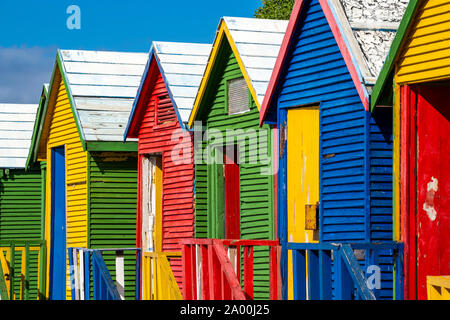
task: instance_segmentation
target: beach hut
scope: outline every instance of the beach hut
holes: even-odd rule
[[[426,1],[411,0],[392,45],[388,56],[373,91],[371,105],[373,113],[377,114],[386,105],[393,106],[394,132],[394,195],[395,239],[405,243],[405,295],[407,299],[427,299],[427,276],[446,276],[450,274],[450,211],[449,202],[446,198],[450,191],[447,165],[450,161],[449,155],[450,149],[449,133],[450,105],[448,98],[450,87],[450,32],[448,28],[450,21],[450,1]]]
[[[278,147],[278,233],[283,246],[282,263],[284,297],[300,299],[332,299],[369,298],[393,298],[392,266],[393,250],[367,250],[372,244],[392,241],[392,134],[391,108],[384,108],[371,116],[369,111],[370,95],[408,1],[298,0],[295,5],[276,65],[260,112],[260,122],[276,125],[279,131]],[[351,260],[363,270],[350,270],[350,274],[371,275],[376,270],[380,272],[381,282],[362,295],[359,288],[356,294],[352,284],[346,286],[351,276],[340,266]],[[359,243],[347,251],[343,245],[331,246],[337,244]],[[341,261],[339,252],[352,255]],[[310,286],[307,291],[304,286],[304,280]],[[392,248],[399,248],[393,242]]]
[[[166,261],[155,261],[161,267],[170,260],[171,271],[181,289],[182,284],[181,277],[181,254],[180,239],[189,239],[193,237],[194,221],[193,199],[194,195],[194,168],[192,143],[192,133],[186,130],[188,120],[212,45],[204,44],[161,42],[153,42],[146,68],[128,123],[124,138],[139,138],[138,156],[138,189],[136,245],[143,250],[143,268],[147,270],[151,260],[162,259]],[[146,278],[147,273],[143,271],[143,299],[149,299],[153,296],[150,292],[152,286],[150,280]],[[159,273],[160,281],[167,282],[169,278],[163,278]],[[146,256],[146,251],[156,254]],[[164,292],[157,292],[159,298]]]
[[[267,86],[287,25],[287,21],[224,17],[220,21],[207,67],[189,119],[189,128],[194,130],[195,168],[195,238],[200,239],[224,239],[232,241],[219,242],[218,251],[210,252],[210,257],[216,255],[221,263],[212,265],[218,268],[209,271],[210,280],[202,264],[207,264],[207,251],[200,252],[214,247],[215,241],[196,241],[196,246],[187,246],[185,259],[195,261],[201,268],[203,278],[188,287],[197,288],[204,298],[216,299],[225,298],[234,298],[241,294],[238,290],[229,295],[220,291],[224,285],[219,283],[215,286],[214,281],[221,278],[217,274],[227,268],[228,258],[237,275],[237,281],[241,281],[246,298],[269,298],[269,275],[276,277],[275,273],[270,274],[268,259],[276,241],[274,209],[275,204],[274,179],[272,161],[273,132],[268,125],[258,128],[259,111]],[[200,298],[198,292],[187,292],[184,297],[193,298]],[[186,274],[200,268],[192,267],[187,263],[185,270]],[[224,256],[225,251],[219,248],[227,250],[229,258]],[[260,242],[254,240],[270,240]]]
[[[47,101],[38,112],[40,116],[36,125],[30,160],[47,161],[46,205],[45,218],[45,238],[48,250],[48,276],[46,291],[50,299],[71,299],[72,295],[69,274],[67,249],[77,247],[93,249],[100,248],[135,248],[136,238],[137,141],[123,142],[123,135],[126,125],[148,56],[140,53],[110,52],[70,50],[58,50],[55,64],[50,83]],[[133,298],[135,294],[135,255],[126,253],[124,265],[125,274],[121,284],[122,298]],[[115,256],[105,251],[103,257],[114,280],[115,276]]]
[[[45,266],[45,258],[44,231],[43,225],[44,217],[45,163],[31,163],[28,167],[26,164],[32,138],[32,134],[38,105],[30,104],[0,104],[0,268],[2,272],[0,276],[0,288],[3,284],[7,292],[2,292],[1,299],[22,300],[44,299],[43,285]],[[41,103],[46,100],[46,88],[44,87],[41,98]]]

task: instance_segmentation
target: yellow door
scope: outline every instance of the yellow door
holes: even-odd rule
[[[287,122],[287,181],[288,237],[288,242],[305,243],[318,242],[318,230],[311,230],[311,218],[315,213],[315,207],[319,200],[319,107],[303,107],[305,108],[292,109],[288,111]],[[289,253],[288,270],[288,287],[289,299],[293,299],[293,282],[292,257]],[[308,212],[308,229],[306,218]]]

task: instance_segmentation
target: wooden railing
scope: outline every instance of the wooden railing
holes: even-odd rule
[[[428,275],[427,280],[428,300],[450,300],[450,276],[429,276]]]
[[[254,298],[254,248],[259,247],[269,247],[269,257],[267,264],[269,271],[269,299],[276,300],[280,298],[279,273],[278,265],[280,248],[278,241],[260,240],[229,240],[207,239],[190,239],[181,241],[182,247],[183,283],[183,295],[185,300],[250,300]],[[242,286],[241,279],[242,274],[244,279],[244,283]]]
[[[182,300],[182,296],[177,282],[170,266],[169,260],[172,258],[177,258],[181,257],[181,252],[161,252],[157,253],[153,252],[145,252],[142,256],[142,268],[143,300]]]
[[[0,241],[0,300],[33,300],[37,299],[41,300],[45,299],[46,251],[45,241],[41,240],[25,240],[21,241]],[[19,253],[19,258],[16,257]]]
[[[403,300],[403,245],[399,243],[388,243],[376,244],[356,243],[352,244],[344,243],[340,244],[328,243],[287,243],[287,250],[292,253],[294,297],[295,300],[377,300],[372,288],[369,288],[365,274],[362,270],[355,255],[356,250],[364,259],[370,262],[375,253],[383,251],[392,251],[392,263],[395,275],[393,279],[394,297],[398,300]],[[333,285],[332,280],[333,274],[335,279]]]
[[[69,257],[70,277],[72,300],[90,300],[90,285],[93,284],[93,300],[125,300],[125,279],[124,256],[124,251],[136,251],[136,299],[139,299],[139,294],[140,290],[139,286],[140,272],[140,249],[136,248],[117,248],[97,249],[75,248],[68,248]],[[103,259],[102,252],[115,252],[115,264],[116,282],[114,283]],[[92,269],[92,279],[91,276],[91,267]]]

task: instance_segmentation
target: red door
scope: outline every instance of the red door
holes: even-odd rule
[[[417,209],[416,213],[417,255],[418,299],[427,299],[426,277],[434,275],[450,275],[450,201],[448,197],[450,193],[449,175],[450,169],[450,85],[443,86],[438,85],[434,86],[422,86],[418,87],[417,111],[417,158]]]
[[[225,195],[225,235],[226,239],[240,239],[240,182],[238,158],[238,148],[234,146],[232,147],[227,147],[224,156],[224,173]]]

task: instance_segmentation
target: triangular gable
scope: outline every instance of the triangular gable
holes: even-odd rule
[[[48,96],[49,88],[49,84],[44,84],[42,90],[34,124],[30,147],[26,162],[26,166],[27,170],[37,159],[38,144],[36,143],[38,139],[39,133],[41,129],[40,127],[42,124],[42,116],[43,118],[45,104]]]
[[[59,87],[60,81],[63,81],[68,97],[73,116],[84,152],[89,149],[88,144],[92,146],[92,150],[104,151],[115,150],[127,151],[136,149],[135,145],[123,145],[122,140],[123,134],[137,89],[143,72],[147,55],[140,53],[112,52],[72,50],[58,50],[49,87],[48,97],[43,105],[40,117],[35,127],[35,137],[33,141],[33,154],[29,162],[34,161],[39,158],[38,154],[47,138],[50,113],[48,109],[50,102],[55,101],[55,93]]]
[[[189,119],[189,128],[193,128],[192,127],[197,115],[216,61],[222,44],[226,38],[237,61],[243,75],[253,98],[259,110],[260,109],[279,51],[288,23],[288,21],[244,18],[224,17],[220,21],[207,67],[198,91],[193,109]]]
[[[361,23],[363,16],[359,19],[354,17],[354,12],[359,12],[350,5],[349,0],[318,0],[341,52],[361,100],[366,110],[369,110],[370,92],[372,87],[377,76],[377,64],[379,64],[380,57],[384,57],[386,49],[375,48],[371,51],[365,38],[361,36],[361,32],[374,32],[383,33],[379,40],[385,45],[383,48],[387,48],[390,43],[390,38],[396,28],[396,23],[367,23],[364,27]],[[268,112],[271,107],[273,96],[275,93],[277,83],[280,77],[296,30],[300,22],[302,11],[307,0],[297,0],[290,18],[288,30],[286,34],[272,75],[260,113],[260,125],[264,122]],[[395,12],[393,20],[402,15],[402,10],[399,9]],[[373,7],[374,3],[368,4]]]
[[[130,137],[137,137],[137,126],[140,115],[145,107],[143,102],[148,90],[152,85],[149,81],[152,77],[156,66],[163,79],[167,89],[181,128],[185,128],[185,125],[188,121],[194,102],[207,62],[211,49],[211,45],[207,44],[181,43],[167,42],[153,42],[145,70],[133,106],[124,135],[124,140]]]

